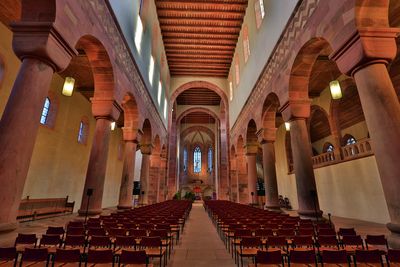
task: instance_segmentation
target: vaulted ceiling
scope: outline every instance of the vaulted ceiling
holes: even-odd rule
[[[181,121],[182,124],[190,123],[193,124],[213,124],[215,123],[215,119],[210,115],[206,113],[202,112],[192,112],[183,117]]]
[[[215,92],[205,88],[192,88],[183,92],[178,96],[176,101],[178,105],[220,105],[221,97],[216,93]]]
[[[192,75],[222,77],[227,77],[228,75],[236,45],[242,25],[248,1],[246,0],[156,0],[157,11],[168,61],[171,75]]]

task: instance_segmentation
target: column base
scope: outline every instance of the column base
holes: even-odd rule
[[[19,223],[16,220],[15,222],[1,223],[0,224],[0,233],[11,232],[17,229]]]
[[[130,209],[134,206],[130,205],[124,206],[125,205],[119,205],[118,204],[117,209],[122,210]]]
[[[389,236],[388,237],[388,243],[390,248],[399,249],[400,247],[400,224],[390,223],[389,222],[386,226],[391,232]]]
[[[315,211],[316,210],[299,210],[298,213],[300,217],[300,218],[305,219],[309,219],[313,220],[322,219],[322,217],[323,211],[319,210]]]
[[[87,215],[90,216],[98,215],[102,213],[102,209],[90,209],[87,211]],[[86,214],[86,210],[80,210],[82,209],[78,210],[78,215],[81,216],[85,216]]]
[[[281,210],[280,206],[273,205],[269,205],[265,204],[264,206],[264,210],[275,211],[275,212],[279,212],[279,213],[283,211]]]

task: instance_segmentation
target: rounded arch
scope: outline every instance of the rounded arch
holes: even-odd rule
[[[280,106],[280,103],[279,98],[275,93],[272,93],[268,94],[264,102],[262,112],[262,124],[264,128],[276,128],[276,114]]]
[[[141,143],[144,144],[151,144],[152,142],[152,129],[151,124],[149,120],[150,119],[145,119],[143,123],[142,130],[143,133]]]
[[[207,127],[199,125],[195,125],[197,126],[192,126],[188,128],[181,132],[181,140],[184,140],[187,135],[196,131],[200,131],[204,132],[209,136],[211,140],[215,140],[215,134]]]
[[[179,115],[177,119],[177,123],[179,124],[183,118],[187,115],[191,113],[198,112],[206,113],[207,114],[211,116],[218,122],[219,122],[219,117],[211,110],[207,108],[199,107],[193,107],[186,110]]]
[[[98,96],[103,97],[113,97],[115,88],[113,67],[110,59],[109,54],[103,44],[95,37],[91,35],[83,35],[77,42],[75,46],[78,51],[84,51],[84,53],[88,58],[93,75],[94,81],[94,97]]]
[[[158,155],[161,154],[161,143],[160,139],[158,135],[156,135],[153,142],[154,150],[153,149],[154,153],[154,154]]]
[[[201,88],[205,88],[213,91],[219,95],[224,103],[225,107],[228,107],[228,98],[224,90],[212,83],[205,81],[191,81],[180,86],[173,92],[170,99],[171,99],[171,103],[174,103],[177,97],[183,92],[189,89],[198,87]]]
[[[332,152],[334,151],[334,147],[332,143],[328,142],[325,142],[323,146],[322,153]]]
[[[246,143],[247,145],[251,145],[258,144],[258,141],[256,133],[257,133],[257,126],[254,120],[252,119],[248,122],[247,126],[246,135]]]
[[[342,137],[341,144],[343,146],[350,145],[356,143],[357,141],[357,139],[352,135],[347,133]]]
[[[130,128],[137,129],[138,127],[139,113],[136,101],[133,95],[129,93],[124,96],[122,103],[122,105],[124,112],[124,127],[128,127]]]
[[[310,137],[311,144],[315,142],[331,135],[331,129],[332,129],[328,114],[327,113],[323,108],[317,105],[312,105],[311,107],[311,111],[310,116],[308,120],[308,126]]]
[[[244,152],[244,140],[241,134],[238,138],[236,146],[236,150],[237,154],[243,154]]]
[[[231,144],[230,155],[232,158],[232,159],[235,158],[236,152],[235,147],[236,146],[232,145]]]
[[[289,87],[288,91],[289,95],[289,99],[294,100],[302,100],[309,99],[309,86],[310,78],[314,64],[317,59],[321,54],[325,55],[329,55],[332,51],[330,44],[322,37],[315,37],[305,43],[299,51],[292,65],[289,78]]]

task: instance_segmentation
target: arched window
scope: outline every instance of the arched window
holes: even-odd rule
[[[250,46],[249,41],[248,28],[246,24],[243,28],[243,43],[244,57],[245,63],[246,63],[250,55]]]
[[[331,143],[327,142],[326,144],[325,142],[323,149],[323,153],[333,152],[334,151],[334,147]]]
[[[208,172],[210,172],[211,174],[213,167],[213,151],[211,145],[208,150]]]
[[[45,100],[44,105],[43,107],[41,116],[40,121],[41,124],[46,125],[48,121],[48,119],[50,108],[51,102],[50,104],[50,99],[47,97]]]
[[[201,151],[200,147],[196,146],[194,150],[193,164],[194,168],[194,173],[200,173],[201,171]]]
[[[257,28],[260,28],[263,19],[265,15],[265,12],[263,0],[256,0],[254,4],[255,10],[256,24]]]
[[[229,98],[231,102],[233,99],[233,85],[232,81],[229,81]]]
[[[187,148],[185,147],[183,151],[183,169],[186,174],[187,171],[188,157]]]
[[[238,54],[236,54],[235,67],[235,79],[236,85],[238,85],[240,81],[240,74],[239,59]]]
[[[89,122],[87,118],[88,117],[83,117],[80,122],[78,134],[78,143],[82,144],[86,144],[87,143],[89,128]]]
[[[345,138],[345,145],[352,145],[356,143],[356,139],[352,136],[350,135],[346,135]]]

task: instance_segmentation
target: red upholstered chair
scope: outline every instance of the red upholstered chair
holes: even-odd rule
[[[61,244],[61,239],[59,235],[50,235],[44,234],[40,240],[39,248],[47,248],[49,253],[55,253],[57,248],[59,248]]]
[[[387,255],[387,261],[390,265],[391,266],[400,266],[400,249],[389,249]]]
[[[54,257],[54,266],[56,267],[60,266],[67,267],[76,267],[80,266],[81,258],[80,250],[78,249],[57,249],[55,254]]]
[[[236,252],[237,256],[240,260],[241,266],[243,266],[243,258],[250,258],[254,259],[257,253],[257,251],[262,249],[262,242],[260,238],[258,237],[249,236],[245,237],[242,237],[240,241],[240,245]]]
[[[92,227],[94,228],[90,227],[92,228],[88,228],[88,236],[95,236],[93,235],[100,236],[105,236],[106,234],[106,230],[104,228],[98,227]]]
[[[270,265],[277,266],[283,266],[284,264],[283,258],[281,252],[277,250],[275,251],[257,251],[257,254],[255,258],[255,266],[261,267],[262,266],[272,266]]]
[[[354,228],[339,228],[338,234],[343,237],[344,236],[356,236],[357,234]]]
[[[114,254],[121,254],[122,250],[131,251],[135,250],[137,245],[137,242],[135,237],[133,236],[117,236],[114,243]]]
[[[288,249],[288,244],[285,236],[268,236],[267,239],[267,250],[270,251],[278,250],[283,254],[285,255],[287,253]]]
[[[383,267],[382,254],[379,250],[356,250],[355,255],[355,262],[357,266],[376,266]]]
[[[314,241],[312,236],[310,235],[306,235],[304,236],[294,236],[292,240],[292,248],[295,249],[299,250],[300,249],[311,250],[309,249],[315,250]]]
[[[357,235],[356,236],[350,235],[346,236],[345,234],[342,239],[342,244],[344,248],[348,253],[353,254],[354,254],[357,249],[360,250],[360,249],[363,250],[364,248],[363,240],[362,240],[361,236]]]
[[[64,242],[64,249],[79,249],[81,254],[85,253],[85,251],[86,241],[85,236],[81,235],[76,236],[74,235],[67,235]]]
[[[89,242],[89,249],[94,250],[108,248],[112,247],[111,246],[111,241],[109,237],[107,236],[92,236]]]
[[[163,262],[163,257],[164,259],[164,266],[166,266],[166,260],[165,253],[166,255],[166,250],[162,245],[162,241],[160,237],[143,237],[140,242],[140,248],[146,251],[147,256],[151,258],[160,258],[160,266],[161,266]]]
[[[15,247],[0,247],[0,266],[3,267],[9,267],[14,266],[15,262],[17,258],[17,251]]]
[[[145,266],[149,267],[154,265],[148,263],[148,261],[146,253],[144,250],[138,251],[130,251],[122,250],[122,252],[119,259],[119,266],[128,266],[126,265],[133,266]]]
[[[316,256],[314,250],[292,250],[291,252],[290,250],[289,261],[289,265],[291,266],[307,264],[312,264],[316,266],[317,264],[316,260]]]
[[[319,251],[328,250],[338,250],[339,248],[339,244],[337,239],[335,235],[330,235],[324,236],[326,235],[319,235],[318,238],[317,243]]]
[[[109,266],[113,266],[114,262],[114,259],[113,254],[111,249],[95,250],[89,249],[87,259],[87,264],[90,265],[95,264],[95,266],[102,266],[106,267]]]
[[[70,235],[85,235],[85,229],[82,227],[68,227],[67,229],[67,233],[65,234]]]
[[[47,248],[25,248],[25,250],[22,255],[20,267],[34,266],[38,266],[42,267],[43,266],[47,266],[48,262],[48,252]]]
[[[330,228],[322,228],[317,231],[318,235],[319,237],[319,235],[323,235],[327,236],[328,235],[332,236],[336,236],[336,231],[334,229]]]
[[[47,228],[46,233],[48,235],[59,235],[61,239],[63,239],[65,232],[64,228],[62,226],[58,227],[48,226],[48,230]]]
[[[331,265],[336,267],[337,266],[349,266],[350,264],[349,257],[348,259],[347,252],[344,250],[324,250],[320,253],[321,257],[321,261],[324,267],[325,266],[329,266]]]
[[[367,235],[365,240],[366,248],[367,250],[376,249],[380,250],[383,254],[386,254],[389,248],[387,240],[384,235]]]
[[[18,235],[15,241],[14,247],[16,247],[18,253],[19,252],[24,252],[25,248],[36,248],[37,238],[35,234],[18,234]]]

